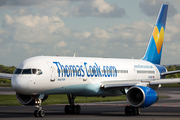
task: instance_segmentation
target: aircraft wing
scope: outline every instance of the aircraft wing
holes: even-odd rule
[[[0,74],[0,78],[3,78],[11,80],[11,79],[13,75],[14,74],[1,73]]]
[[[140,81],[134,80],[123,80],[111,81],[107,81],[101,82],[101,86],[100,87],[104,89],[119,89],[128,87],[132,87],[132,86],[145,84],[152,85],[164,84],[173,83],[180,83],[180,78],[174,78],[172,79],[161,79],[145,80],[138,80]]]

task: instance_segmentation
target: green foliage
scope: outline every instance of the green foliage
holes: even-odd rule
[[[0,101],[0,106],[12,106],[21,105],[17,100],[15,95],[0,95],[0,99],[1,103]]]
[[[11,81],[7,79],[1,78],[0,79],[0,83],[11,83]]]
[[[176,65],[171,65],[165,68],[169,71],[171,71],[180,70],[180,66]],[[180,78],[180,73],[175,74],[167,75],[166,78]]]
[[[8,73],[13,74],[13,73],[16,68],[15,66],[8,66],[0,65],[0,73]]]

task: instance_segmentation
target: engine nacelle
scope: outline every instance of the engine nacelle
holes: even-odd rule
[[[128,103],[132,106],[135,107],[137,107],[144,108],[149,106],[153,104],[158,101],[158,97],[156,91],[149,87],[141,86],[133,86],[135,87],[131,87],[128,91],[126,96],[127,98]]]
[[[23,104],[24,105],[35,105],[35,98],[38,98],[40,96],[38,95],[25,95],[17,93],[16,92],[16,97],[19,103]],[[47,96],[46,94],[42,100],[42,103],[44,101],[48,98],[48,94]]]

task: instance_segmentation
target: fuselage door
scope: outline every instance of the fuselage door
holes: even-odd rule
[[[56,67],[54,67],[54,65],[49,61],[47,61],[48,67],[49,65],[50,73],[50,81],[53,82],[54,82],[56,77],[55,78],[56,74]]]

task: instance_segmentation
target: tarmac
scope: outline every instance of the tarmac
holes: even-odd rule
[[[137,116],[129,116],[125,115],[124,110],[125,106],[128,105],[126,101],[107,102],[89,103],[85,103],[79,104],[81,107],[81,113],[79,114],[65,114],[64,112],[64,108],[65,104],[51,105],[46,105],[42,106],[44,111],[45,111],[45,116],[42,118],[35,118],[33,115],[34,110],[34,106],[0,106],[0,118],[1,120],[6,119],[10,120],[21,119],[25,120],[36,119],[43,119],[47,120],[51,119],[66,120],[77,120],[81,119],[92,120],[117,120],[121,119],[126,120],[145,120],[143,119],[150,120],[172,120],[170,119],[176,120],[180,120],[180,88],[161,88],[156,91],[160,95],[165,95],[170,97],[168,98],[160,98],[158,102],[147,108],[145,108],[141,109],[141,114]],[[12,93],[14,92],[10,90],[12,88],[5,88],[7,89],[3,91],[5,92]],[[0,88],[0,94],[1,94],[3,90],[2,89],[4,88]]]

